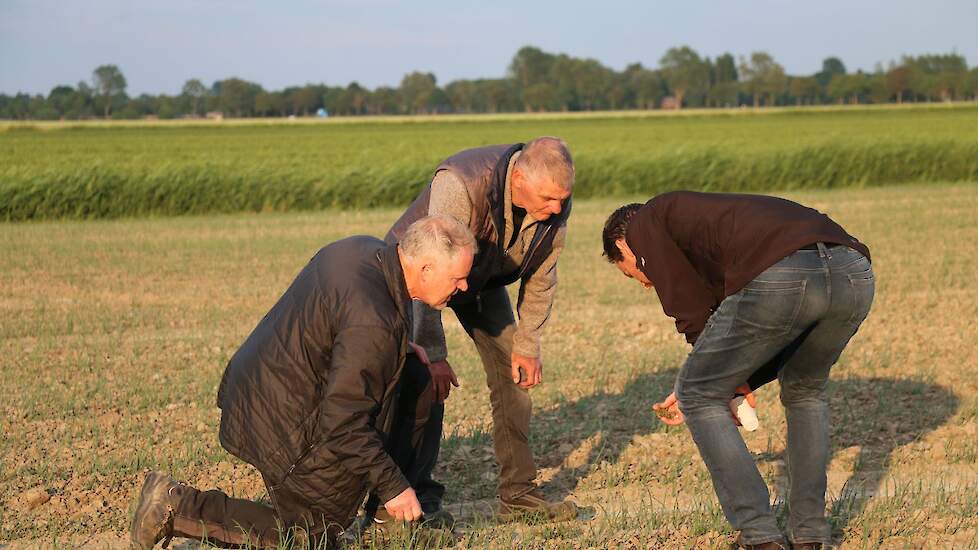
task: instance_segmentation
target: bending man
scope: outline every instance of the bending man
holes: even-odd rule
[[[830,527],[824,515],[827,463],[829,456],[829,417],[826,386],[830,370],[869,312],[874,293],[874,278],[867,247],[822,213],[784,199],[762,196],[682,192],[661,194],[645,204],[625,205],[610,216],[603,230],[604,253],[625,275],[656,291],[663,308],[693,347],[679,373],[673,394],[654,407],[670,425],[686,422],[712,478],[720,504],[728,520],[740,533],[737,543],[746,548],[785,549],[786,543],[769,506],[769,492],[727,409],[734,393],[746,393],[778,378],[787,420],[787,460],[789,475],[789,525],[794,548],[817,548],[830,542]]]
[[[397,246],[366,236],[349,237],[321,248],[229,361],[218,391],[218,406],[222,409],[220,441],[229,452],[256,467],[263,477],[273,507],[230,497],[217,490],[202,492],[155,471],[147,475],[132,523],[131,536],[135,547],[150,548],[161,539],[177,536],[207,540],[228,545],[277,546],[287,541],[295,527],[306,533],[313,547],[325,538],[328,545],[351,522],[368,488],[373,489],[392,516],[400,520],[417,520],[422,513],[415,493],[384,447],[401,372],[417,359],[408,353],[412,298],[436,309],[444,308],[454,293],[465,290],[476,247],[471,231],[448,216],[431,216],[412,223]]]
[[[550,315],[557,284],[557,261],[564,244],[575,170],[565,142],[547,136],[524,144],[490,146],[462,151],[439,164],[431,182],[386,235],[388,243],[403,239],[405,229],[415,220],[426,215],[443,214],[457,219],[473,232],[479,244],[467,291],[458,293],[449,304],[478,350],[485,370],[492,413],[494,450],[501,470],[498,491],[502,519],[528,514],[551,519],[569,519],[576,516],[576,507],[570,502],[549,502],[535,486],[536,468],[528,440],[531,406],[528,390],[543,380],[540,339]],[[416,309],[414,341],[427,352],[429,368],[415,374],[416,379],[430,379],[437,397],[420,446],[405,451],[406,441],[396,442],[401,450],[399,463],[417,492],[428,522],[439,524],[451,523],[451,516],[440,509],[444,487],[431,479],[442,434],[443,402],[457,380],[448,360],[440,311],[422,305]],[[519,322],[517,326],[505,286],[520,281]],[[378,503],[374,497],[367,505],[368,517]],[[408,410],[398,418],[411,418]]]

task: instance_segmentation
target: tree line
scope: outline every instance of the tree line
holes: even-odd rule
[[[0,94],[0,118],[17,120],[179,118],[308,116],[324,112],[332,116],[411,114],[523,112],[716,107],[923,102],[965,100],[978,100],[978,67],[968,68],[965,58],[955,53],[906,56],[884,68],[881,63],[871,72],[849,72],[837,56],[824,59],[821,70],[811,75],[791,75],[767,52],[755,52],[737,59],[728,52],[711,59],[686,46],[671,48],[660,58],[658,68],[647,68],[637,62],[618,72],[593,59],[546,52],[528,45],[515,54],[504,77],[453,81],[441,87],[432,73],[415,72],[405,75],[398,87],[380,86],[372,90],[353,82],[344,87],[315,84],[288,87],[278,91],[265,90],[260,84],[233,77],[217,81],[208,86],[198,79],[187,80],[178,95],[127,95],[127,81],[117,65],[101,65],[93,71],[91,82],[55,86],[48,95]]]

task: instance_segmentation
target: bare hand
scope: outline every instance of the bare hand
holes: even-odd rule
[[[750,406],[756,409],[756,399],[751,390],[750,386],[745,383],[735,389],[735,395],[743,395]],[[737,407],[734,400],[731,400],[728,405],[735,423],[738,427],[742,425],[737,415]]]
[[[456,376],[450,364],[446,361],[441,361],[428,364],[428,367],[435,395],[438,403],[443,403],[449,396],[452,386],[459,387],[460,385]]]
[[[529,389],[542,382],[542,363],[540,359],[528,357],[513,353],[511,357],[512,363],[512,378],[514,382],[524,389]],[[520,371],[522,368],[522,375]]]
[[[384,504],[385,508],[396,520],[403,521],[414,521],[420,518],[422,514],[421,507],[414,491],[410,486],[395,497]]]
[[[668,425],[681,425],[684,421],[684,416],[679,407],[679,403],[674,392],[669,394],[665,400],[659,403],[654,404],[652,408],[661,421]]]

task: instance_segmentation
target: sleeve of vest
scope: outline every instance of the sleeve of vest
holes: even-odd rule
[[[447,170],[440,170],[432,180],[428,214],[444,214],[454,217],[464,225],[469,226],[472,214],[472,204],[463,182],[454,174]]]
[[[470,225],[472,205],[463,182],[454,174],[446,169],[437,173],[432,181],[428,214],[442,214],[454,217],[466,226]],[[431,362],[445,361],[448,354],[446,340],[440,312],[422,303],[414,305],[414,332],[412,339],[414,343],[424,348]]]
[[[526,357],[539,357],[543,331],[550,317],[557,286],[557,261],[565,243],[567,230],[566,224],[560,228],[554,238],[552,251],[536,271],[521,284],[517,306],[519,322],[513,341],[513,352]]]

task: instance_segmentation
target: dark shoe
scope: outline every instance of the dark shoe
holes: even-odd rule
[[[455,520],[451,513],[443,509],[439,508],[434,510],[423,513],[420,523],[427,528],[434,529],[453,530],[455,526]]]
[[[577,518],[577,506],[571,501],[552,502],[547,500],[537,488],[527,493],[514,498],[500,498],[499,510],[497,517],[500,521],[505,522],[527,519],[541,521],[567,521]]]
[[[742,535],[738,534],[736,541],[732,547],[736,549],[751,550],[788,550],[789,547],[787,543],[784,539],[779,539],[772,541],[755,544],[747,544],[742,541]]]
[[[170,490],[181,485],[172,478],[162,473],[154,472],[147,473],[140,495],[132,521],[130,530],[131,546],[139,550],[150,550],[160,541],[165,539],[164,548],[169,544],[169,540],[173,535],[173,507]]]
[[[803,542],[801,543],[793,543],[792,546],[793,550],[823,550],[824,545],[820,542]]]
[[[351,525],[337,536],[337,546],[340,548],[359,548],[363,547],[366,540],[366,532],[374,525],[373,518],[368,515],[364,515],[355,518]],[[302,546],[294,546],[300,548]]]

